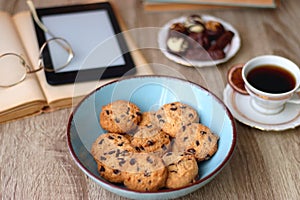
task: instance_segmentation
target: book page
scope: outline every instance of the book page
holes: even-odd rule
[[[234,6],[244,6],[263,7],[275,7],[276,5],[276,4],[275,0],[145,0],[145,2],[152,3],[177,3],[194,4],[198,4],[215,5]]]
[[[84,82],[73,84],[68,84],[53,86],[47,83],[45,75],[43,71],[37,72],[38,79],[50,106],[55,107],[61,107],[70,106],[74,100],[87,94],[104,84],[116,79],[116,78],[97,81]],[[29,57],[32,63],[38,63],[38,59],[39,49],[33,22],[29,11],[26,11],[18,13],[14,16],[15,25],[16,23],[22,40]],[[146,62],[140,52],[136,51],[132,52],[132,56],[135,63],[138,66],[136,75],[153,74],[152,69],[146,65]],[[125,36],[130,50],[133,44],[129,37]]]
[[[36,110],[31,108],[31,112],[37,112],[44,106],[45,98],[34,74],[31,74],[26,76],[25,80],[19,84],[8,88],[0,88],[0,122],[2,122],[2,116],[4,116],[6,111],[13,113],[15,108],[20,107],[25,105],[23,104],[32,104],[32,102],[41,102],[40,107],[35,104]],[[26,60],[26,53],[24,49],[20,40],[12,19],[8,13],[4,12],[0,12],[0,28],[1,32],[0,37],[0,54],[9,53],[16,53],[22,55]],[[2,73],[2,78],[9,78],[15,74],[20,73],[16,70],[21,70],[20,74],[24,69],[21,63],[17,59],[17,62],[13,62],[9,60],[10,61],[5,63],[5,66],[1,65],[0,67],[4,69],[3,67],[10,67],[4,70],[8,73],[4,77]],[[23,112],[19,110],[19,115],[23,115],[20,112]],[[13,56],[10,60],[14,60]],[[21,65],[16,67],[15,65]]]

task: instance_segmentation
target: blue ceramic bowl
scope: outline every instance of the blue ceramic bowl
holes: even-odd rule
[[[207,90],[200,86],[191,82],[181,79],[163,76],[141,76],[114,81],[98,88],[98,89],[86,96],[76,108],[70,117],[68,125],[67,136],[69,150],[78,167],[93,180],[105,189],[121,196],[133,199],[170,199],[180,197],[188,194],[198,189],[206,184],[210,181],[221,171],[232,155],[236,144],[236,131],[234,121],[232,115],[222,102],[217,97]],[[106,132],[99,126],[99,115],[102,106],[119,99],[128,100],[138,105],[143,112],[157,109],[164,104],[177,101],[187,104],[196,109],[201,119],[201,123],[209,127],[213,132],[219,136],[218,150],[214,156],[209,160],[199,164],[199,179],[194,183],[188,186],[176,189],[163,189],[156,192],[138,192],[130,190],[123,186],[111,183],[102,178],[97,171],[97,165],[90,153],[91,145],[97,137]]]

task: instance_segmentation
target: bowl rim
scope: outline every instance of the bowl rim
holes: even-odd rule
[[[204,182],[212,178],[219,173],[222,168],[226,165],[232,156],[235,148],[236,147],[237,135],[236,127],[234,118],[230,111],[222,100],[209,90],[198,84],[189,80],[184,79],[176,77],[165,75],[141,75],[137,76],[123,77],[119,79],[111,81],[98,87],[85,96],[75,107],[71,113],[68,121],[67,130],[67,143],[69,151],[73,159],[79,168],[85,172],[89,177],[100,182],[105,185],[125,192],[130,192],[144,194],[153,194],[168,193],[181,190],[195,186]],[[144,191],[144,192],[132,190],[125,187],[119,187],[118,185],[105,180],[100,179],[99,177],[94,174],[83,165],[73,149],[71,139],[71,135],[70,130],[72,121],[74,116],[78,109],[84,101],[96,92],[101,89],[107,86],[124,80],[135,79],[138,78],[163,78],[177,80],[189,83],[207,92],[222,106],[230,120],[233,130],[233,136],[231,145],[228,153],[225,158],[218,167],[206,176],[200,179],[189,185],[173,189],[161,189],[157,191]]]

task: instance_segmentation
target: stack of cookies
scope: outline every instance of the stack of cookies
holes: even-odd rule
[[[100,135],[92,145],[91,152],[98,166],[98,170],[100,175],[107,180],[114,183],[121,183],[130,189],[138,191],[156,191],[162,188],[179,188],[193,183],[198,177],[198,165],[202,161],[211,158],[217,150],[218,146],[218,136],[212,133],[209,128],[199,123],[199,116],[195,109],[187,105],[180,102],[173,102],[164,105],[154,112],[146,112],[142,113],[139,107],[131,102],[122,100],[118,100],[102,107],[100,115],[100,126],[108,132]]]

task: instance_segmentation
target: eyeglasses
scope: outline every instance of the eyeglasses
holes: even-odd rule
[[[71,46],[68,41],[61,37],[57,37],[47,29],[47,28],[39,19],[32,1],[28,0],[27,3],[30,10],[32,14],[34,20],[39,27],[45,32],[49,34],[52,38],[48,39],[40,48],[39,53],[38,62],[36,67],[31,66],[26,60],[24,56],[18,53],[11,52],[5,53],[0,55],[0,87],[5,88],[11,87],[16,85],[20,83],[25,80],[28,74],[36,73],[37,72],[43,70],[50,72],[55,71],[51,66],[46,66],[43,61],[43,56],[48,47],[53,46],[57,49],[62,50],[59,59],[57,59],[55,69],[56,70],[60,70],[66,67],[72,60],[74,56],[74,53]]]

